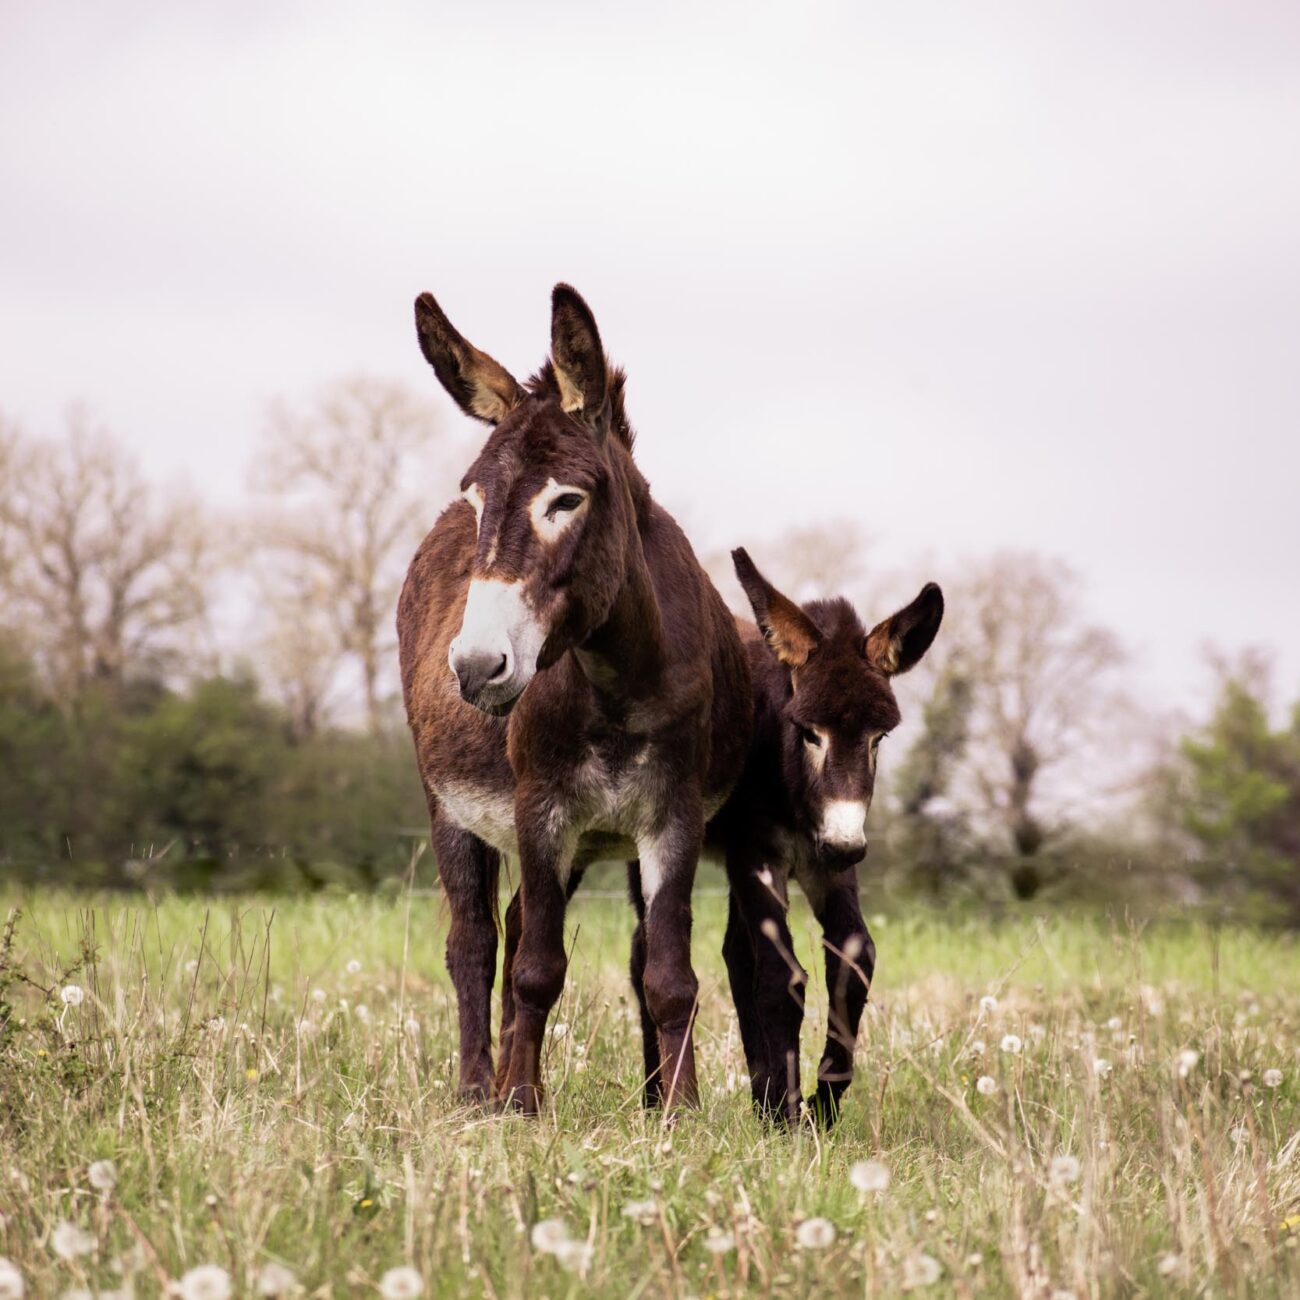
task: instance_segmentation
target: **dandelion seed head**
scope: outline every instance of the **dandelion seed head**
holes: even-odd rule
[[[1168,1277],[1177,1271],[1181,1264],[1181,1257],[1177,1254],[1170,1251],[1160,1256],[1156,1266],[1158,1274],[1163,1277]]]
[[[1093,1070],[1095,1075],[1099,1077],[1104,1077],[1108,1075],[1112,1072],[1112,1064],[1108,1059],[1099,1057],[1094,1059],[1093,1064]]]
[[[658,1209],[657,1202],[652,1199],[627,1202],[622,1208],[621,1213],[623,1217],[629,1218],[642,1225],[654,1224],[658,1218]]]
[[[262,1297],[284,1297],[294,1295],[299,1289],[296,1276],[290,1269],[276,1261],[271,1261],[263,1265],[258,1274],[256,1285],[257,1294]]]
[[[539,1221],[532,1228],[530,1238],[533,1249],[542,1253],[556,1254],[562,1245],[569,1240],[567,1227],[562,1220],[553,1218]]]
[[[231,1280],[225,1269],[213,1264],[203,1264],[189,1270],[181,1277],[179,1285],[181,1300],[229,1300],[232,1294]]]
[[[24,1300],[26,1291],[24,1278],[19,1270],[8,1258],[0,1257],[0,1300]]]
[[[415,1268],[408,1265],[402,1265],[387,1270],[383,1275],[380,1282],[380,1293],[383,1300],[415,1300],[424,1293],[424,1281],[421,1274]]]
[[[990,1076],[985,1075],[980,1077],[976,1083],[976,1089],[979,1094],[986,1096],[992,1096],[997,1090],[997,1082]]]
[[[979,1008],[981,1012],[988,1013],[995,1012],[998,1008],[998,1002],[997,998],[991,995],[984,995],[979,1000]]]
[[[917,1252],[904,1259],[902,1269],[902,1290],[909,1291],[934,1285],[941,1277],[942,1269],[937,1260],[923,1252]]]
[[[1049,1170],[1050,1181],[1057,1186],[1062,1186],[1070,1184],[1076,1181],[1080,1174],[1080,1163],[1076,1157],[1068,1154],[1061,1154],[1054,1157],[1050,1163]]]
[[[593,1247],[584,1241],[565,1240],[554,1253],[561,1267],[570,1272],[576,1272],[581,1276],[585,1274],[590,1266],[594,1253]]]
[[[88,1181],[93,1189],[104,1192],[111,1191],[117,1183],[117,1171],[113,1160],[106,1159],[93,1162],[88,1168]]]
[[[735,1249],[735,1238],[733,1233],[711,1227],[703,1242],[705,1250],[709,1253],[715,1255],[725,1255]]]
[[[1186,1079],[1196,1067],[1200,1060],[1200,1055],[1198,1051],[1188,1048],[1179,1052],[1175,1059],[1176,1070],[1179,1078]]]
[[[77,984],[68,984],[61,989],[60,997],[65,1006],[76,1007],[82,1005],[85,995],[84,989]]]
[[[889,1168],[881,1161],[873,1159],[855,1162],[848,1173],[853,1186],[863,1193],[883,1193],[889,1186],[891,1177]]]
[[[1243,1126],[1238,1126],[1231,1129],[1229,1135],[1231,1141],[1234,1146],[1238,1146],[1247,1141],[1249,1134],[1248,1130]]]
[[[550,1027],[551,1036],[557,1041],[562,1041],[567,1037],[569,1028],[566,1022],[557,1022]]]
[[[1271,1068],[1264,1071],[1262,1077],[1263,1084],[1266,1088],[1273,1089],[1280,1087],[1283,1079],[1283,1075],[1281,1070],[1276,1068]]]
[[[796,1228],[795,1238],[798,1248],[806,1250],[818,1250],[830,1247],[836,1239],[836,1229],[830,1221],[821,1217],[814,1217],[805,1220]]]
[[[92,1253],[96,1246],[96,1238],[94,1234],[69,1221],[65,1220],[58,1223],[51,1233],[50,1246],[59,1258],[69,1260]]]
[[[418,1038],[421,1033],[421,1026],[419,1020],[414,1017],[409,1017],[404,1021],[403,1028],[405,1033],[412,1038]]]
[[[983,1055],[986,1049],[985,1041],[976,1039],[972,1042],[968,1049],[968,1055],[973,1058],[979,1057]]]
[[[311,991],[310,996],[311,1001],[317,1004],[322,1004],[326,1001],[327,997],[326,991],[320,988],[316,988]]]
[[[348,975],[356,975],[360,973],[362,969],[362,964],[358,959],[352,958],[346,964],[345,970]]]
[[[1018,1036],[1010,1033],[1003,1036],[1000,1042],[1000,1049],[1004,1052],[1011,1054],[1017,1054],[1021,1052],[1023,1045],[1023,1040]]]

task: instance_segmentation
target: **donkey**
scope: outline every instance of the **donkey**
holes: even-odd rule
[[[540,1059],[546,1020],[563,987],[567,966],[563,929],[567,897],[587,866],[596,859],[639,857],[645,909],[644,999],[666,1067],[668,1104],[697,1100],[692,1028],[698,987],[690,956],[691,892],[706,821],[721,805],[743,768],[752,725],[750,663],[729,614],[675,521],[654,500],[633,459],[633,433],[624,409],[624,372],[609,367],[592,312],[574,289],[560,283],[552,295],[551,359],[523,385],[456,331],[431,295],[420,295],[415,308],[419,345],[460,409],[494,427],[461,483],[462,499],[445,510],[414,556],[400,599],[397,622],[405,704],[430,811],[431,839],[452,916],[447,955],[460,1017],[460,1091],[468,1099],[494,1095],[489,1010],[497,947],[496,906],[500,854],[518,856],[521,900],[512,974],[512,1021],[494,1094],[503,1103],[535,1115],[541,1096]]]
[[[781,1124],[797,1120],[805,1103],[817,1123],[833,1125],[852,1075],[855,1043],[874,968],[875,949],[861,912],[856,866],[866,854],[865,821],[873,794],[879,744],[902,719],[889,679],[914,667],[933,643],[945,608],[940,587],[928,583],[913,602],[867,632],[847,599],[820,600],[801,607],[770,585],[742,548],[732,558],[758,626],[743,625],[754,682],[755,732],[743,773],[729,799],[707,829],[707,844],[724,858],[729,884],[729,914],[723,949],[757,1111]],[[830,1004],[827,1035],[814,1094],[803,1102],[799,1080],[799,1043],[807,975],[795,956],[786,917],[790,871],[794,873],[822,929]],[[646,1105],[660,1104],[663,1066],[651,1033],[649,1006],[643,994],[644,932],[637,927],[630,970],[642,1011]],[[644,877],[630,864],[630,892],[639,916],[644,912]]]

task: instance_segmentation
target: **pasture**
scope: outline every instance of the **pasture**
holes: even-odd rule
[[[447,921],[441,899],[420,895],[203,901],[0,891],[10,922],[0,972],[0,1252],[23,1276],[28,1297],[102,1293],[155,1297],[201,1264],[230,1276],[230,1295],[414,1296],[406,1265],[419,1271],[426,1296],[989,1295],[1291,1295],[1300,1288],[1300,947],[1286,936],[1185,925],[1145,929],[1083,916],[986,920],[916,910],[872,918],[880,959],[843,1122],[832,1134],[764,1130],[752,1114],[719,948],[726,900],[698,897],[693,950],[702,985],[697,1038],[704,1108],[670,1125],[639,1110],[639,1026],[624,972],[633,917],[624,902],[580,892],[570,911],[570,979],[548,1033],[544,1114],[537,1122],[463,1109],[455,1099],[455,1008],[442,956]],[[826,1006],[811,917],[798,901],[791,922],[811,983],[803,1069],[813,1078]],[[224,1295],[219,1273],[191,1274],[184,1295]]]

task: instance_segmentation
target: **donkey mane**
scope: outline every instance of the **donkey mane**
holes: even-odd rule
[[[610,366],[608,370],[608,397],[610,402],[612,419],[611,428],[616,438],[630,453],[634,450],[635,432],[626,415],[624,397],[626,375],[623,368]],[[524,385],[528,394],[545,397],[561,395],[552,362],[548,359],[538,372],[528,378]]]
[[[860,645],[866,641],[866,629],[859,616],[847,599],[839,597],[809,601],[801,607],[829,642],[845,641]]]

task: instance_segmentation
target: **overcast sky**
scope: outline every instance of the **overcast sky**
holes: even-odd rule
[[[1085,574],[1093,611],[1134,646],[1140,679],[1161,703],[1187,702],[1205,684],[1201,647],[1265,644],[1278,651],[1283,692],[1300,696],[1300,7],[1294,3],[940,4],[409,4],[42,5],[0,0],[0,407],[34,431],[56,431],[69,400],[84,400],[163,478],[181,475],[221,501],[238,501],[267,400],[354,371],[398,377],[446,402],[415,347],[410,302],[429,288],[468,337],[522,376],[545,355],[550,284],[569,279],[592,303],[611,354],[628,368],[641,465],[701,548],[764,542],[790,526],[851,517],[874,539],[880,564],[927,563],[939,580],[968,557],[1011,545],[1064,556]]]

